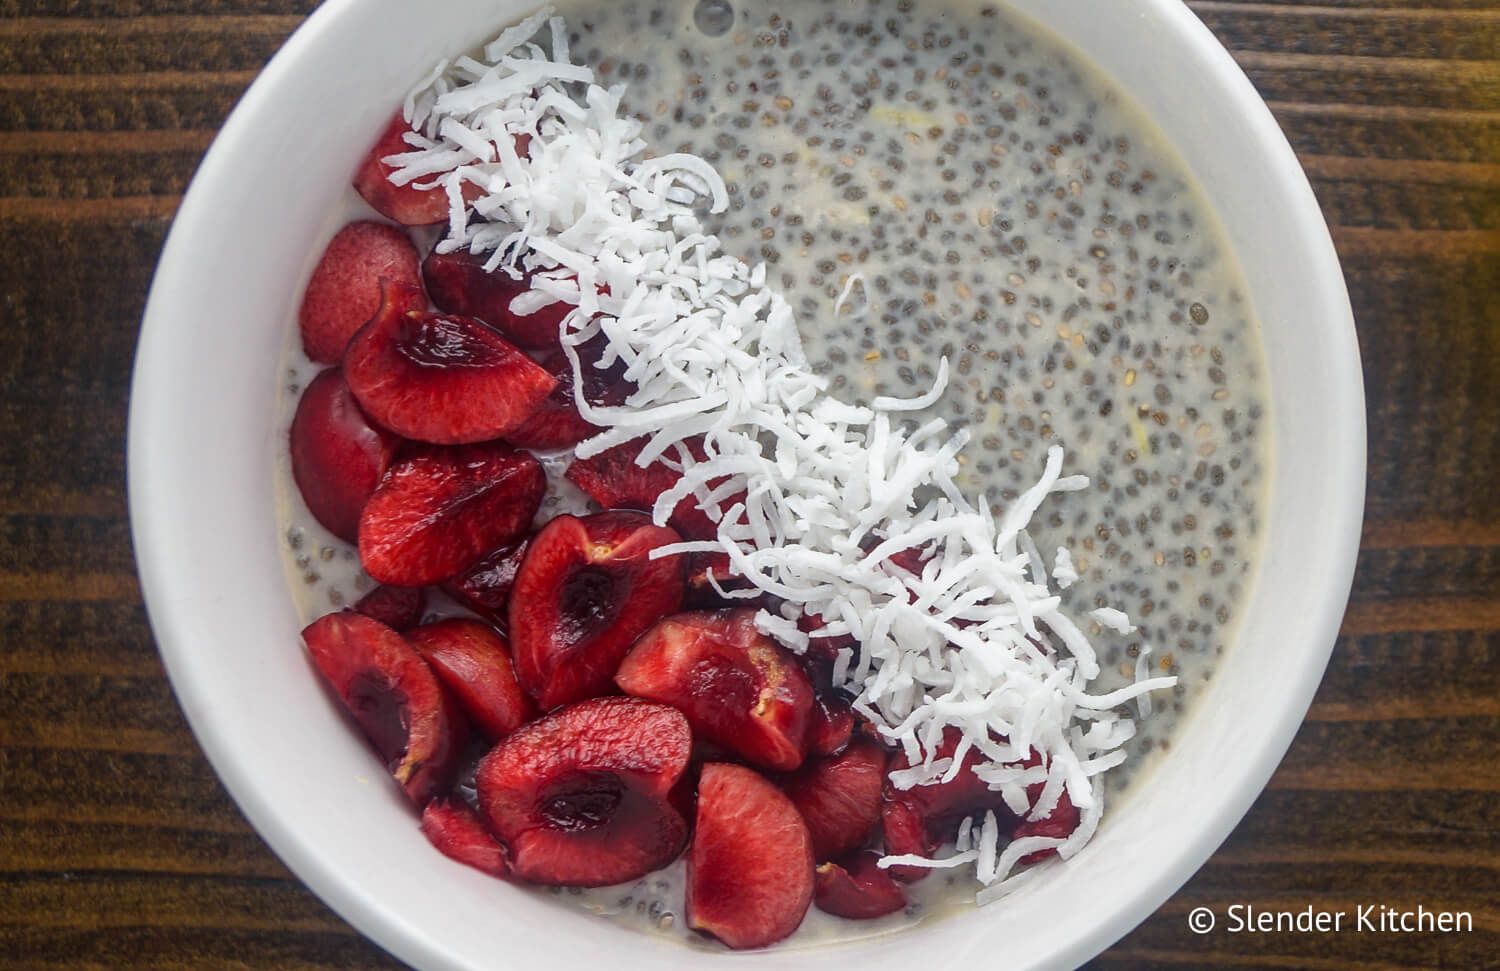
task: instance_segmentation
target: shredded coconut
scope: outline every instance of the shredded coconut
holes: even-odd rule
[[[1143,645],[1137,656],[1134,674],[1136,683],[1148,681],[1149,669],[1149,658],[1152,652],[1152,648]],[[1139,694],[1135,701],[1138,716],[1143,719],[1149,717],[1152,712],[1153,704],[1149,692]]]
[[[1065,547],[1059,546],[1056,552],[1052,574],[1053,578],[1061,589],[1067,589],[1080,578],[1073,563],[1070,551]]]
[[[860,286],[863,292],[864,282],[864,275],[857,272],[848,276],[835,302],[833,309],[833,316],[837,317],[841,314],[846,303],[851,296],[856,286]],[[862,304],[857,316],[863,316],[865,308]]]
[[[1044,818],[1065,792],[1082,816],[1079,828],[1065,840],[1032,837],[1006,842],[994,813],[962,825],[956,852],[941,858],[886,856],[881,864],[947,867],[974,862],[984,901],[1009,893],[1020,858],[1049,847],[1067,860],[1089,840],[1104,809],[1098,775],[1125,759],[1119,748],[1135,731],[1124,706],[1176,681],[1148,678],[1104,695],[1090,694],[1089,683],[1100,672],[1095,649],[1053,591],[1079,579],[1066,550],[1057,550],[1052,578],[1024,527],[1051,495],[1088,487],[1084,475],[1063,476],[1064,452],[1051,447],[1038,482],[1001,513],[986,496],[966,497],[955,483],[968,434],[937,418],[918,425],[902,417],[937,403],[948,380],[946,359],[931,390],[912,399],[878,397],[868,409],[836,400],[807,364],[792,308],[765,281],[765,268],[732,259],[698,221],[699,210],[723,211],[729,203],[724,181],[705,160],[681,153],[646,159],[641,122],[619,114],[624,86],[599,87],[589,69],[569,63],[564,26],[546,7],[503,33],[484,50],[484,64],[467,57],[440,64],[404,101],[410,151],[387,157],[394,182],[445,192],[450,204],[449,230],[437,249],[485,255],[491,271],[530,275],[534,295],[518,298],[517,311],[560,300],[575,308],[561,324],[562,347],[576,375],[581,345],[601,334],[608,340],[603,367],[619,362],[636,389],[619,407],[593,406],[575,383],[579,413],[605,430],[574,450],[582,458],[634,439],[643,439],[642,466],[659,457],[682,470],[682,480],[652,510],[659,524],[688,495],[717,523],[717,540],[655,551],[722,550],[751,589],[722,591],[729,597],[771,594],[785,606],[758,612],[757,627],[796,652],[807,647],[795,619],[804,613],[822,618],[826,634],[852,634],[859,647],[839,652],[833,674],[885,739],[906,753],[912,768],[891,775],[900,789],[953,777],[966,751],[979,753],[977,773],[1016,814]],[[958,759],[937,759],[937,744],[950,726],[963,734]],[[1105,607],[1090,614],[1101,626],[1124,633],[1132,628],[1122,612]],[[914,574],[889,561],[902,550],[918,550],[925,560]],[[466,202],[463,184],[480,187],[480,197]],[[1034,805],[1026,793],[1038,781],[1044,788]],[[1022,767],[1034,748],[1041,763]]]
[[[1090,611],[1090,616],[1102,626],[1124,635],[1132,634],[1137,630],[1124,612],[1114,608],[1102,607]]]

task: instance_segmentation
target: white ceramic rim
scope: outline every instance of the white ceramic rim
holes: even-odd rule
[[[256,744],[243,725],[221,716],[194,653],[189,607],[175,594],[199,566],[186,556],[191,539],[173,526],[186,498],[161,455],[184,446],[161,438],[184,403],[165,364],[173,337],[168,324],[175,295],[189,287],[198,240],[214,237],[216,193],[223,190],[233,158],[250,148],[250,139],[290,72],[354,15],[362,0],[328,0],[287,42],[235,108],[203,162],[171,230],[151,292],[138,351],[129,425],[129,489],[134,543],[151,621],[175,691],[208,758],[251,823],[287,865],[334,909],[392,954],[419,967],[460,969],[478,966],[454,957],[445,944],[380,893],[361,886],[305,836],[296,804],[272,799],[244,768],[247,746]],[[1080,933],[1059,946],[1012,950],[1013,967],[1073,966],[1100,952],[1152,913],[1196,871],[1245,814],[1285,753],[1321,678],[1339,627],[1358,549],[1364,489],[1364,407],[1357,346],[1343,278],[1328,232],[1305,176],[1271,114],[1232,59],[1202,23],[1178,0],[1134,0],[1142,18],[1174,49],[1191,57],[1205,87],[1214,90],[1263,150],[1255,162],[1267,167],[1296,231],[1289,240],[1317,282],[1317,311],[1328,327],[1332,356],[1317,367],[1329,387],[1327,421],[1337,431],[1328,442],[1322,550],[1295,567],[1322,579],[1325,597],[1302,615],[1302,651],[1285,674],[1284,691],[1261,706],[1270,730],[1235,740],[1242,763],[1224,774],[1226,785],[1203,804],[1213,812],[1187,839],[1135,871],[1131,892],[1100,900]],[[910,943],[917,933],[881,939],[878,953],[862,944],[848,946],[880,964],[915,961],[959,965],[997,953],[986,915],[967,919],[970,932],[964,944],[936,955]],[[630,946],[620,938],[620,966],[660,965],[678,955],[690,966],[734,958],[728,955]],[[547,955],[559,963],[597,959],[609,952],[586,934],[549,941]],[[753,959],[777,968],[825,963],[826,956],[787,950],[762,954]],[[1020,0],[1014,5],[1042,17],[1046,0]]]

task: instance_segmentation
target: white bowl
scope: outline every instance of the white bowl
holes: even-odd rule
[[[336,228],[336,206],[360,154],[408,85],[440,57],[475,44],[528,9],[516,0],[330,0],[294,35],[243,98],[205,159],[171,231],[151,294],[138,353],[129,434],[130,499],[137,555],[154,629],[180,702],[208,756],[248,818],[285,862],[334,909],[392,953],[421,968],[518,967],[700,968],[736,958],[633,933],[441,860],[417,830],[413,813],[320,688],[302,654],[275,527],[271,469],[284,444],[272,430],[284,332],[314,254]],[[1364,442],[1362,386],[1351,312],[1330,238],[1306,179],[1267,108],[1223,48],[1178,0],[1018,0],[1018,6],[1074,43],[1142,105],[1186,158],[1237,249],[1265,335],[1276,459],[1259,574],[1239,637],[1148,787],[1111,814],[1085,853],[1000,905],[843,948],[837,959],[866,968],[990,966],[1000,953],[1012,969],[1079,964],[1128,932],[1191,876],[1242,817],[1283,755],[1323,673],[1351,582],[1363,504]],[[827,957],[793,949],[738,958],[771,969],[824,963]]]

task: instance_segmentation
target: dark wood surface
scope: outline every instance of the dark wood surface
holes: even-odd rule
[[[1344,629],[1316,702],[1277,775],[1229,841],[1162,910],[1097,960],[1097,967],[1500,967],[1500,315],[1500,3],[1495,0],[1337,0],[1246,3],[1193,3],[1263,92],[1302,158],[1335,232],[1358,321],[1370,407],[1369,498],[1363,550]],[[0,657],[0,968],[376,968],[396,965],[314,898],[268,851],[230,802],[188,730],[164,676],[138,594],[126,519],[123,450],[129,371],[146,290],[175,207],[214,132],[247,84],[314,3],[287,0],[0,0]],[[1471,934],[1190,934],[1185,921],[1191,908],[1234,904],[1347,910],[1362,902],[1472,911]]]

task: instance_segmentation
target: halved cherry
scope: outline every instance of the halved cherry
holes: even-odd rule
[[[326,364],[339,364],[350,339],[380,309],[382,302],[382,280],[402,286],[399,295],[402,310],[426,310],[427,302],[421,287],[418,252],[405,232],[385,224],[369,221],[355,221],[342,228],[327,245],[307,285],[299,311],[299,324],[304,350],[311,360]]]
[[[303,637],[316,667],[344,704],[399,784],[418,805],[426,802],[449,784],[458,768],[467,738],[467,725],[428,666],[404,638],[380,622],[349,610],[325,615],[303,630]]]
[[[855,724],[855,715],[848,701],[836,694],[825,691],[817,695],[810,720],[807,739],[808,754],[823,756],[837,754],[850,744]]]
[[[568,467],[565,476],[604,508],[626,508],[650,510],[659,496],[680,481],[682,475],[658,459],[643,468],[635,463],[647,439],[641,438],[620,445],[588,458],[576,460]],[[687,496],[679,503],[668,520],[671,526],[688,539],[711,540],[717,537],[717,525],[699,506],[695,496]],[[700,444],[693,442],[688,447],[691,455],[701,460],[704,453]],[[734,502],[726,502],[724,509]]]
[[[695,834],[688,858],[686,909],[689,927],[713,935],[735,950],[762,947],[787,937],[800,925],[812,901],[814,856],[806,825],[787,796],[748,767],[713,762],[703,767],[699,785]]]
[[[452,859],[494,876],[503,878],[509,876],[509,868],[504,849],[488,831],[476,813],[457,799],[441,798],[430,801],[423,810],[420,827],[431,843],[441,852]]]
[[[443,590],[483,617],[503,627],[508,623],[507,607],[511,590],[528,545],[527,539],[515,544],[502,546],[484,556],[472,566],[442,584]]]
[[[545,492],[545,474],[535,457],[500,443],[452,447],[418,446],[393,465],[363,509],[359,530],[359,554],[366,571],[379,582],[401,586],[422,586],[443,581],[469,566],[486,551],[520,538],[529,528]]]
[[[890,555],[889,562],[907,572],[917,576],[922,574],[926,561],[930,558],[917,548],[906,548]]]
[[[290,449],[293,477],[312,515],[334,535],[349,542],[356,541],[361,512],[392,461],[402,439],[371,423],[361,410],[338,368],[322,371],[303,392],[290,429]]]
[[[529,314],[519,314],[511,309],[512,300],[531,289],[530,274],[523,274],[520,279],[513,278],[505,269],[484,270],[488,257],[460,250],[452,253],[431,252],[422,264],[422,273],[434,303],[447,312],[478,318],[500,330],[518,345],[532,349],[555,348],[559,346],[561,322],[574,308],[573,304],[559,301],[547,305]]]
[[[505,437],[513,444],[527,449],[551,449],[571,447],[601,430],[580,416],[575,397],[575,376],[566,355],[561,349],[550,351],[539,362],[558,382],[549,396],[523,424]],[[603,371],[595,366],[598,356],[598,347],[594,341],[579,348],[583,392],[585,400],[596,406],[616,406],[622,403],[630,392],[630,385],[622,381],[620,365]]]
[[[1066,839],[1076,830],[1080,822],[1080,814],[1065,790],[1060,796],[1058,803],[1047,817],[1039,820],[1022,819],[1013,830],[1011,835],[1012,841],[1027,837],[1042,837]],[[1023,856],[1019,862],[1024,865],[1034,864],[1057,854],[1056,848],[1047,848]]]
[[[669,616],[643,635],[620,665],[614,680],[626,693],[671,704],[683,711],[697,735],[751,762],[775,770],[791,770],[803,763],[805,739],[813,702],[812,687],[793,656],[755,628],[754,609],[686,613]]]
[[[403,631],[419,623],[425,604],[425,592],[420,588],[379,585],[353,605],[352,610],[370,617],[398,631]]]
[[[650,557],[653,549],[680,541],[675,531],[654,525],[642,512],[614,511],[579,518],[567,515],[555,517],[531,540],[511,593],[509,631],[520,681],[543,710],[612,691],[612,678],[625,654],[639,635],[680,605],[684,590],[685,556]]]
[[[960,760],[961,768],[952,780],[898,790],[887,783],[882,815],[887,853],[891,855],[912,854],[930,856],[944,840],[950,838],[962,817],[993,811],[1002,827],[1009,829],[1016,821],[999,791],[992,789],[973,771],[984,759],[977,749],[970,748]],[[953,758],[962,735],[958,728],[950,727],[945,730],[934,756],[936,760]],[[892,876],[910,882],[924,878],[931,870],[897,865],[891,868]],[[892,758],[891,771],[906,769],[911,764],[902,751]],[[1016,764],[1027,765],[1040,757],[1033,749],[1028,758]],[[1041,790],[1039,784],[1029,787],[1031,798],[1035,799]]]
[[[671,708],[631,698],[594,698],[559,710],[521,728],[500,743],[481,763],[476,777],[480,809],[492,832],[508,848],[514,875],[534,883],[574,886],[603,886],[635,879],[670,862],[682,851],[689,827],[672,803],[671,794],[688,764],[692,738],[686,720]]]
[[[804,612],[798,618],[797,622],[799,630],[810,635],[806,656],[810,660],[826,665],[834,664],[840,650],[846,649],[857,650],[858,641],[850,634],[829,635],[821,634],[813,636],[827,626],[829,620],[816,613]]]
[[[881,809],[881,821],[885,854],[892,856],[912,855],[929,858],[937,851],[941,843],[930,834],[922,811],[900,792],[887,791]],[[918,882],[931,874],[931,868],[899,864],[890,867],[888,871],[893,878],[906,882]]]
[[[834,859],[863,846],[880,820],[886,760],[884,751],[872,741],[862,738],[854,741],[841,753],[814,762],[784,780],[782,786],[802,814],[810,833],[816,858],[821,861]]]
[[[915,786],[900,793],[918,807],[931,824],[944,816],[961,817],[972,813],[991,809],[1004,810],[1005,804],[1000,792],[992,789],[976,775],[974,769],[985,760],[977,748],[969,748],[961,759],[962,767],[951,781]],[[962,734],[957,728],[949,726],[945,731],[934,756],[935,760],[949,759],[955,754]],[[892,760],[891,771],[909,769],[910,763],[904,752],[899,751]]]
[[[407,634],[407,638],[458,700],[473,724],[491,742],[504,738],[535,715],[531,700],[520,687],[516,679],[508,645],[493,629],[480,622],[461,618],[453,618],[416,628]]]
[[[374,421],[408,438],[439,444],[471,443],[499,438],[519,427],[554,389],[556,379],[493,329],[478,319],[408,310],[412,288],[387,284],[380,310],[352,337],[344,356],[344,373],[355,396]]]
[[[867,851],[856,854],[841,861],[824,863],[815,868],[814,904],[825,912],[849,919],[873,919],[903,910],[906,905],[905,893],[897,882],[884,870],[878,867],[879,854]]]
[[[363,159],[353,178],[353,187],[377,211],[388,218],[407,226],[419,226],[445,222],[449,217],[449,200],[444,188],[420,189],[410,183],[399,187],[388,180],[395,168],[382,161],[385,157],[416,151],[403,138],[411,128],[399,111],[386,125],[376,142]],[[479,186],[465,182],[461,191],[466,202],[471,202],[484,194]]]
[[[733,568],[728,553],[716,552],[698,552],[690,554],[690,561],[686,602],[691,607],[698,609],[718,609],[735,606],[745,607],[758,601],[722,597],[719,593],[719,588],[727,591],[747,588],[748,584]]]

